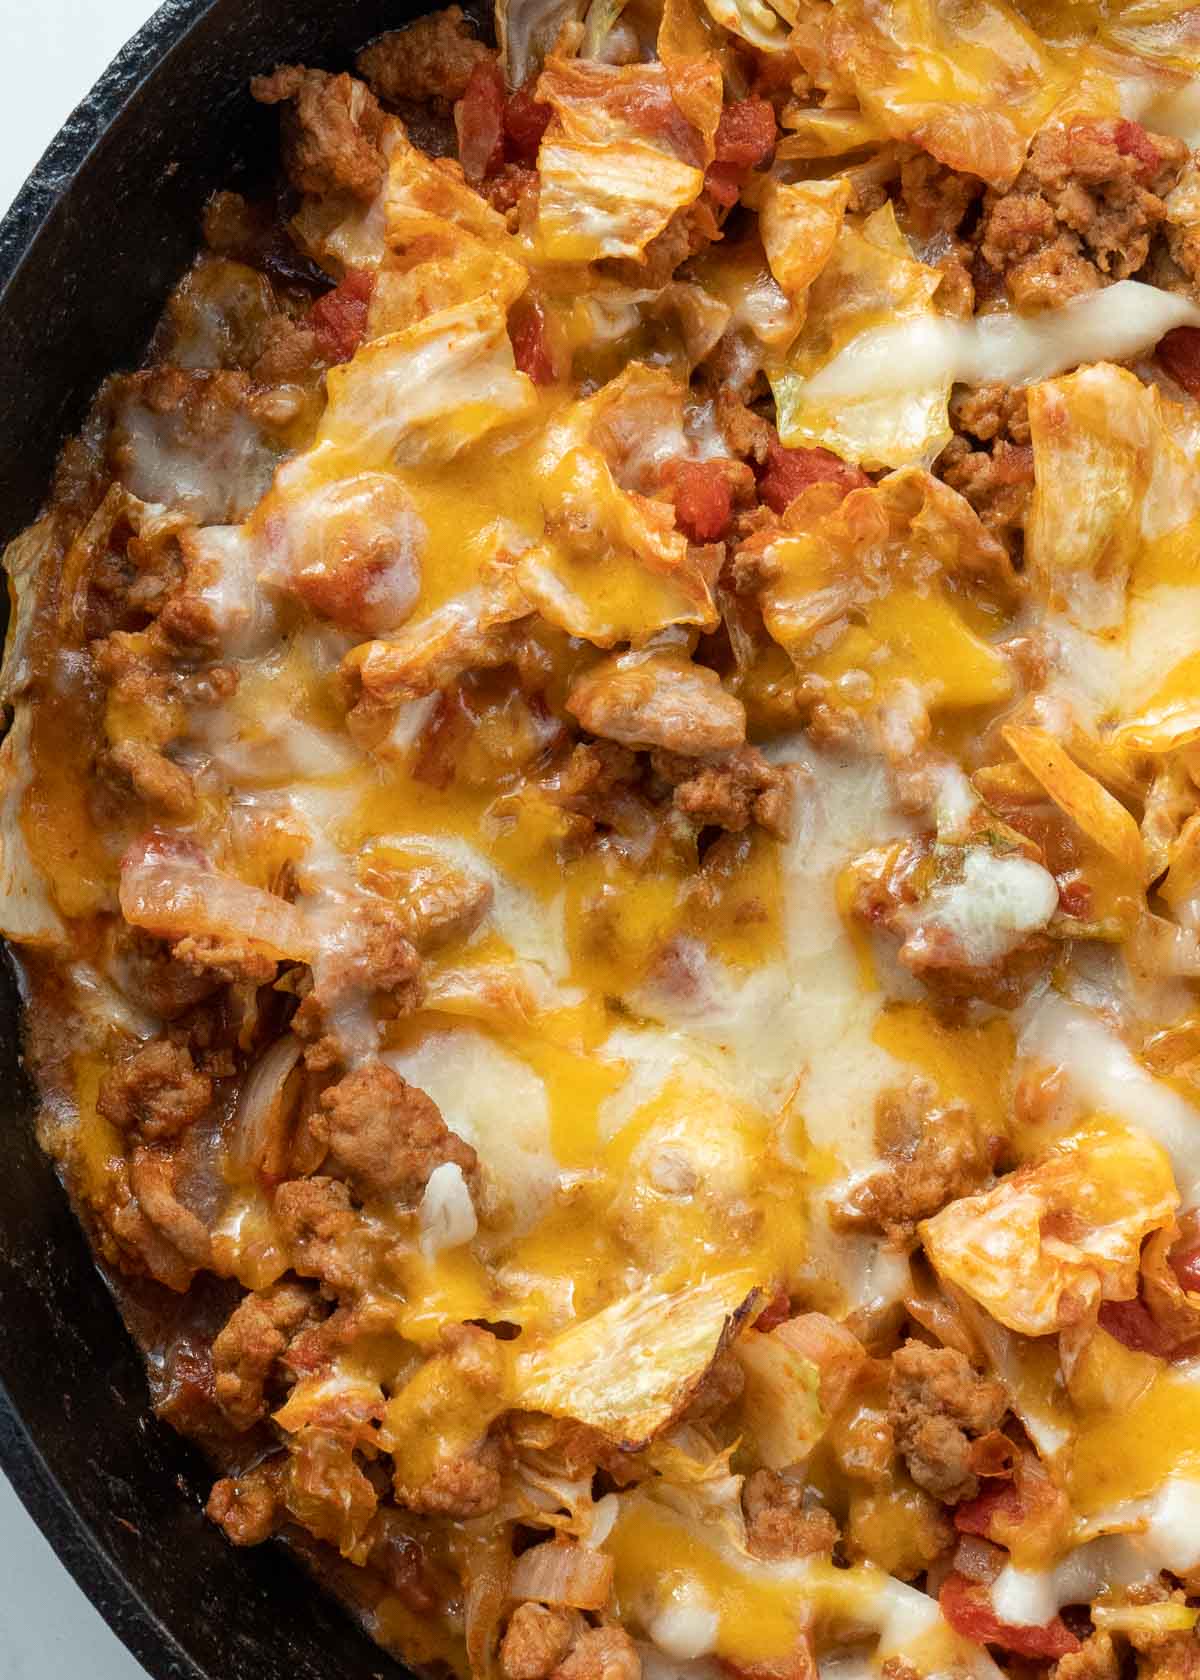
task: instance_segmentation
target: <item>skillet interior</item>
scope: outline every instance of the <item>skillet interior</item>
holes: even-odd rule
[[[274,1546],[237,1553],[201,1514],[206,1478],[198,1453],[148,1413],[145,1377],[53,1171],[33,1140],[33,1093],[20,1068],[18,994],[7,964],[0,969],[0,1072],[5,1149],[0,1182],[0,1464],[78,1581],[156,1680],[323,1680],[332,1672],[351,1680],[403,1674]],[[137,364],[162,302],[197,247],[199,209],[212,189],[250,177],[276,152],[276,115],[253,106],[245,89],[249,76],[282,59],[342,67],[366,40],[427,8],[407,0],[167,0],[61,131],[0,228],[0,335],[5,362],[0,401],[0,542],[6,543],[36,515],[62,442],[81,422],[94,391],[108,371]]]

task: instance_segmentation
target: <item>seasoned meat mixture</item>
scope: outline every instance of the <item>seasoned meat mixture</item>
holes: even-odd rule
[[[43,1136],[146,1357],[152,1404],[212,1461],[206,1515],[237,1546],[288,1545],[388,1650],[423,1673],[479,1680],[1193,1680],[1200,1669],[1200,263],[1196,14],[1166,6],[869,6],[861,0],[498,2],[494,22],[452,6],[363,44],[353,65],[260,64],[251,91],[279,119],[278,184],[261,203],[219,192],[142,366],[112,374],[32,528],[12,542],[0,781],[0,926],[24,967]]]

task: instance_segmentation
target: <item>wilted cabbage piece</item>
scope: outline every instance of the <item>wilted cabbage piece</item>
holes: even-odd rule
[[[543,62],[553,50],[563,25],[582,20],[588,9],[587,0],[496,0],[495,18],[502,63],[508,86],[513,89],[520,87],[541,68]]]
[[[800,8],[794,40],[801,62],[822,81],[832,73],[842,86],[852,89],[862,109],[894,138],[914,142],[952,169],[974,174],[998,188],[1010,185],[1018,174],[1030,139],[1051,112],[1069,84],[1071,66],[1042,43],[1034,29],[1002,0],[983,0],[971,9],[969,22],[953,0],[903,0],[886,8],[855,0],[831,8],[810,0]]]
[[[873,119],[856,110],[834,110],[795,103],[785,107],[781,115],[781,123],[786,132],[775,153],[778,160],[838,158],[884,139],[886,134]]]
[[[788,447],[819,445],[865,467],[895,467],[915,462],[930,463],[951,435],[948,414],[950,376],[937,374],[925,384],[915,364],[911,384],[901,393],[892,388],[882,395],[810,397],[805,384],[859,335],[885,323],[918,322],[937,318],[932,299],[943,277],[937,270],[914,260],[889,204],[869,217],[859,230],[843,224],[831,254],[809,290],[808,322],[780,367],[769,373],[778,409],[779,436]]]
[[[1200,736],[1200,656],[1191,653],[1171,668],[1133,716],[1122,720],[1116,735],[1119,744],[1131,751],[1160,755],[1191,746]]]
[[[1188,0],[1134,0],[1133,4],[1120,6],[1110,13],[1103,5],[1088,6],[1087,11],[1094,12],[1100,33],[1099,38],[1105,44],[1188,76],[1194,76],[1200,68],[1200,9]]]
[[[545,540],[527,549],[518,559],[515,576],[527,599],[550,623],[605,648],[623,640],[641,643],[672,623],[714,627],[717,615],[713,594],[717,551],[691,546],[676,528],[673,506],[656,497],[665,463],[691,453],[683,424],[683,389],[665,372],[635,364],[589,399],[571,405],[550,426],[537,468],[545,517]]]
[[[667,1289],[653,1279],[588,1319],[572,1324],[542,1349],[517,1360],[515,1385],[522,1407],[588,1423],[630,1451],[641,1447],[682,1413],[712,1363],[751,1312],[758,1295],[744,1273],[730,1273],[677,1289]]]
[[[850,184],[844,177],[789,185],[773,179],[766,186],[759,212],[760,235],[771,271],[787,297],[802,302],[835,248],[851,192]]]
[[[675,102],[667,67],[657,63],[622,67],[557,59],[550,60],[537,85],[538,98],[552,105],[555,114],[539,151],[540,192],[537,229],[541,249],[555,261],[584,262],[603,257],[638,257],[675,213],[700,195],[720,105],[713,105],[707,133],[694,125]],[[720,72],[714,61],[711,69],[719,87]]]
[[[811,1313],[788,1320],[766,1333],[748,1329],[737,1344],[737,1356],[746,1380],[739,1414],[762,1463],[773,1470],[803,1464],[836,1412],[867,1357],[854,1334],[821,1313]]]
[[[1028,1335],[1046,1335],[1083,1320],[1103,1301],[1126,1301],[1136,1294],[1142,1239],[1171,1221],[1180,1199],[1166,1152],[1143,1132],[1131,1128],[1098,1125],[1064,1137],[1044,1158],[1018,1169],[988,1193],[957,1200],[919,1228],[927,1252],[942,1279],[959,1287],[1009,1329]]]
[[[750,237],[735,244],[725,241],[698,257],[692,267],[706,289],[728,309],[730,331],[742,341],[740,376],[748,381],[765,359],[764,346],[775,349],[777,356],[794,339],[805,317],[804,300],[797,302],[787,296],[773,274],[759,239]]]
[[[392,252],[403,252],[408,243],[447,231],[440,225],[447,223],[484,241],[495,249],[516,253],[516,242],[508,234],[504,218],[456,171],[446,169],[402,136],[391,148],[384,206],[384,228],[388,246]]]
[[[1003,657],[967,625],[943,586],[944,580],[974,578],[1002,602],[1011,586],[1005,555],[963,498],[920,468],[905,468],[843,497],[840,487],[817,485],[804,492],[788,512],[789,531],[769,543],[764,554],[765,579],[758,597],[767,631],[802,670],[817,658],[845,668],[869,668],[878,688],[902,677],[917,683],[932,704],[971,705],[1004,698],[1012,688]],[[847,625],[842,639],[835,639],[838,623]]]
[[[778,52],[786,49],[789,37],[789,26],[796,18],[795,0],[779,0],[774,6],[767,0],[703,0],[713,20],[763,52]]]
[[[383,228],[386,247],[371,299],[367,336],[375,337],[407,327],[435,311],[486,296],[507,308],[528,284],[528,272],[502,217],[459,175],[442,167],[401,135],[391,148],[383,208]]]
[[[535,407],[536,391],[527,376],[516,370],[504,310],[489,296],[442,310],[400,332],[364,344],[350,363],[329,369],[329,401],[316,447],[353,450],[357,463],[374,466],[445,462],[495,427]]]
[[[691,557],[686,539],[675,530],[671,506],[621,491],[598,449],[572,449],[544,482],[548,542],[525,551],[518,563],[517,576],[521,589],[546,620],[603,648],[624,640],[643,641],[668,624],[685,623],[711,626],[715,621],[711,571]]]
[[[1155,387],[1143,384],[1133,373],[1105,362],[1035,386],[1029,392],[1029,415],[1035,463],[1035,489],[1026,540],[1028,561],[1038,570],[1051,597],[1081,626],[1092,629],[1112,627],[1122,622],[1130,576],[1146,545],[1186,523],[1196,513],[1196,471],[1166,422],[1163,400]]]
[[[1004,738],[1030,773],[1074,823],[1119,866],[1128,890],[1139,895],[1146,876],[1145,851],[1138,826],[1130,812],[1094,777],[1079,767],[1052,736],[1037,728],[1012,724],[1004,729]]]

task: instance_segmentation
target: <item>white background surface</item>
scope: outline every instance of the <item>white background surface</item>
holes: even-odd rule
[[[58,128],[124,43],[155,10],[154,0],[0,0],[0,210],[6,207]],[[60,1564],[0,1474],[0,1680],[147,1680],[143,1669],[124,1649]]]

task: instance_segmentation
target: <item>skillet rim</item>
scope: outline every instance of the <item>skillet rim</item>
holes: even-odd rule
[[[211,1680],[135,1586],[97,1530],[67,1493],[0,1371],[0,1469],[64,1568],[126,1649],[157,1680]],[[11,305],[12,294],[26,264],[36,260],[39,243],[60,204],[75,186],[96,150],[147,84],[222,0],[164,0],[117,54],[54,135],[0,221],[0,333]],[[25,1005],[7,941],[0,940],[3,988],[0,1015],[12,1018],[14,1046],[11,1056],[23,1066],[20,1019]]]
[[[146,82],[219,0],[165,0],[123,47],[64,122],[35,165],[0,222],[0,318],[2,322],[8,289],[25,262],[32,256],[48,218],[73,185],[98,144]]]

